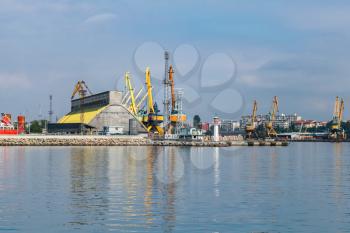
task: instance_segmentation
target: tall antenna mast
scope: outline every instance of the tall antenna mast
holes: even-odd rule
[[[167,51],[165,51],[164,56],[165,61],[164,80],[163,82],[164,86],[164,102],[163,100],[164,108],[164,128],[166,133],[166,128],[168,127],[169,121],[169,107],[170,103],[169,98],[170,100],[169,94],[169,90],[170,84],[168,76],[169,64],[169,52]]]
[[[52,99],[53,99],[52,95],[49,95],[49,102],[50,100],[49,109],[49,113],[48,111],[49,115],[49,123],[52,123],[53,110],[52,107]]]
[[[39,104],[38,115],[39,120],[41,120],[43,116],[42,113],[42,109],[41,104]]]

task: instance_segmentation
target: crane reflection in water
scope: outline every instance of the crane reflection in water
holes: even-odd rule
[[[176,217],[176,210],[175,206],[177,185],[183,173],[183,163],[181,155],[177,154],[175,148],[139,147],[73,147],[69,149],[71,154],[70,175],[70,209],[71,219],[68,224],[78,229],[93,228],[102,225],[109,230],[152,229],[152,227],[161,225],[164,232],[171,232],[175,225]]]

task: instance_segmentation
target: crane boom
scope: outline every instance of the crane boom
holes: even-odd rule
[[[147,91],[148,101],[147,112],[148,114],[153,113],[155,113],[153,101],[152,87],[151,82],[151,78],[150,69],[148,66],[146,69],[146,83]]]
[[[136,115],[137,115],[137,109],[135,101],[134,91],[133,87],[131,83],[130,73],[128,72],[126,72],[125,75],[125,81],[130,94],[131,99],[131,103],[130,108],[133,114]]]
[[[74,98],[78,92],[80,88],[81,84],[80,86],[80,81],[78,81],[78,82],[75,86],[71,96],[71,99],[75,99]]]
[[[143,114],[142,119],[143,124],[144,124],[147,129],[148,132],[152,132],[157,133],[161,135],[165,134],[163,129],[160,125],[164,120],[164,116],[161,114],[159,114],[159,111],[156,103],[153,102],[153,97],[151,79],[150,68],[148,67],[146,68],[145,77],[145,82],[147,89],[147,93],[148,94],[143,97],[147,96],[147,111]],[[142,99],[138,105],[143,101]]]
[[[266,122],[265,127],[266,125],[267,136],[270,137],[277,137],[277,133],[273,126],[274,126],[273,123],[274,123],[276,119],[276,115],[279,110],[278,104],[278,100],[277,96],[274,96],[273,98],[272,105],[270,113],[270,119]]]
[[[339,98],[337,95],[335,102],[333,114],[333,118],[337,118],[339,115]]]
[[[187,119],[187,115],[183,113],[182,114],[182,109],[181,90],[180,90],[176,93],[175,89],[174,74],[173,66],[171,65],[170,65],[168,73],[169,74],[169,78],[171,97],[171,113],[169,117],[170,123],[169,127],[168,128],[168,133],[172,133],[174,128],[175,129],[176,129],[178,134],[180,128],[184,125],[182,125]]]
[[[342,120],[343,116],[344,107],[344,103],[343,99],[337,96],[335,102],[333,116],[333,127],[338,127]]]
[[[74,88],[74,89],[72,93],[71,99],[75,99],[74,98],[78,93],[79,97],[80,98],[84,98],[87,92],[91,95],[92,93],[86,84],[85,81],[81,80],[82,81],[78,81]]]
[[[333,114],[333,118],[331,122],[329,138],[337,140],[341,140],[346,139],[346,134],[343,128],[342,129],[342,125],[344,110],[344,99],[337,96],[335,102]]]
[[[278,112],[278,100],[277,96],[274,96],[273,101],[272,108],[271,121],[275,121],[276,117],[276,113]]]
[[[257,110],[257,102],[255,99],[253,103],[253,108],[251,117],[246,126],[245,129],[247,136],[247,138],[251,138],[252,134],[255,134],[256,133],[255,129],[255,125]]]
[[[338,120],[339,118],[338,122],[338,126],[340,129],[343,118],[344,106],[344,101],[342,98],[340,101],[339,108]]]
[[[172,65],[170,65],[169,72],[169,79],[171,87],[171,101],[172,113],[175,109],[175,105],[176,101],[175,94],[175,88],[173,75],[174,73]]]
[[[253,104],[253,106],[252,119],[251,118],[252,122],[252,123],[256,121],[257,107],[257,101],[255,100]]]

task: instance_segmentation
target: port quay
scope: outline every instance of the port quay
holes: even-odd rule
[[[217,142],[210,140],[211,139],[200,141],[188,141],[166,140],[152,140],[145,136],[104,136],[82,135],[15,135],[2,135],[0,138],[0,146],[183,146],[206,147],[219,147],[242,146],[287,146],[289,143],[276,141],[277,142],[259,141],[254,141],[250,142],[243,140],[232,140],[224,139]]]

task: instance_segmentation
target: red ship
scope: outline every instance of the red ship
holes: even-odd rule
[[[7,114],[1,113],[2,117],[0,123],[0,135],[16,135],[21,134],[25,132],[25,117],[21,115],[17,117],[19,118],[18,119],[17,128],[15,128],[11,121],[11,114]]]

